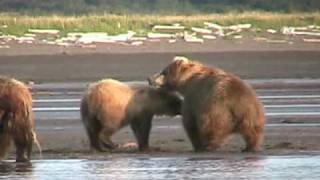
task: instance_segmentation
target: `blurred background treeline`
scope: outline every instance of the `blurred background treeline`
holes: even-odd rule
[[[144,13],[153,14],[188,14],[211,13],[223,13],[235,11],[237,12],[250,11],[268,11],[288,13],[295,12],[312,12],[320,10],[320,0],[0,0],[0,12],[16,12],[24,14],[46,14],[50,13],[69,14],[98,13],[102,12],[116,14],[146,14]]]

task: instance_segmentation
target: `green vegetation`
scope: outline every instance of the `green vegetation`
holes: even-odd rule
[[[144,13],[153,14],[197,14],[202,13],[206,14],[217,13],[224,13],[232,11],[237,11],[239,12],[256,10],[261,11],[292,12],[302,12],[319,11],[320,7],[320,0],[0,0],[0,12],[15,12],[31,14],[50,14],[54,13],[65,14],[70,14],[97,13],[105,12],[113,14],[146,14]]]
[[[58,29],[64,34],[70,32],[106,32],[109,34],[114,34],[125,33],[129,30],[135,31],[139,34],[143,35],[150,31],[154,25],[158,24],[163,25],[170,25],[175,23],[179,23],[189,28],[193,26],[200,27],[204,27],[203,22],[211,22],[223,25],[227,25],[244,23],[248,23],[252,24],[254,28],[264,30],[269,29],[267,28],[279,29],[284,26],[295,26],[320,25],[320,13],[303,13],[287,14],[260,12],[246,12],[242,13],[211,14],[205,15],[192,15],[188,16],[180,15],[112,15],[108,14],[96,15],[66,16],[60,15],[34,16],[11,14],[0,14],[0,33],[14,35],[21,35],[25,33],[30,29]]]

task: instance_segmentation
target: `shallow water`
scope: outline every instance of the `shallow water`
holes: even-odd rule
[[[187,157],[152,157],[148,158],[144,157],[119,157],[102,160],[69,159],[67,160],[35,160],[30,164],[22,164],[10,162],[2,162],[0,165],[0,179],[43,179],[47,180],[54,179],[75,179],[79,180],[96,179],[188,179],[282,179],[320,179],[320,156],[263,156],[261,157],[234,157],[217,159],[202,157],[189,158]]]

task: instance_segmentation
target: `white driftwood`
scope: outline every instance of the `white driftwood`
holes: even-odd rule
[[[267,29],[267,32],[273,34],[277,33],[277,31],[273,29]]]
[[[168,42],[171,44],[177,42],[177,39],[170,39]]]
[[[281,30],[282,34],[287,35],[293,35],[295,30],[294,27],[288,27],[284,26],[284,28],[283,26]]]
[[[35,34],[27,33],[23,35],[26,37],[36,37],[36,35]]]
[[[308,39],[304,38],[303,41],[306,42],[319,43],[320,43],[320,39]]]
[[[35,38],[33,37],[18,37],[15,39],[19,42],[17,43],[23,43],[32,44],[35,40]]]
[[[233,25],[225,27],[227,29],[233,30],[244,29],[249,29],[253,26],[250,24],[239,24],[237,25]]]
[[[296,35],[305,35],[316,36],[320,36],[320,32],[313,32],[299,31],[294,31],[293,34]]]
[[[320,26],[316,25],[309,25],[308,28],[313,29],[320,29]]]
[[[186,28],[184,26],[176,25],[172,26],[160,25],[156,25],[151,29],[154,31],[170,31],[174,32],[178,31],[182,31]]]
[[[282,29],[282,33],[286,35],[305,35],[316,36],[320,36],[320,32],[305,31],[301,31],[302,29],[301,27],[297,29],[296,27],[283,27]]]
[[[208,22],[204,22],[204,26],[205,25],[209,28],[215,29],[218,30],[222,30],[223,28],[223,26],[213,23]]]
[[[236,35],[232,38],[237,39],[242,39],[244,37],[241,35]]]
[[[191,30],[197,33],[202,34],[212,34],[212,30],[202,28],[192,27]]]
[[[131,37],[130,40],[133,41],[146,41],[147,39],[147,37]]]
[[[60,31],[59,30],[51,29],[29,29],[28,32],[38,34],[45,34],[58,35]]]
[[[162,33],[148,33],[147,36],[148,38],[153,39],[158,39],[169,38],[173,38],[176,36],[174,34]]]
[[[212,40],[217,39],[217,37],[213,35],[203,35],[202,37],[203,39],[207,39]]]
[[[284,40],[273,40],[267,39],[266,42],[269,43],[285,43],[288,41]]]
[[[191,34],[188,34],[186,31],[184,34],[184,38],[185,42],[196,43],[202,43],[205,41],[203,39],[199,38],[196,37]]]
[[[202,43],[205,41],[203,39],[194,37],[191,38],[190,36],[189,38],[185,38],[186,43],[187,42],[194,43]]]

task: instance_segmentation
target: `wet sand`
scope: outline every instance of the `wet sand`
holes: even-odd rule
[[[135,154],[144,155],[164,156],[171,155],[180,154],[190,155],[194,153],[190,143],[183,129],[180,118],[170,119],[172,118],[154,119],[150,140],[151,151],[143,152],[138,152],[136,147],[121,147],[110,152],[100,153],[90,149],[85,132],[77,119],[75,122],[65,120],[55,121],[55,125],[63,124],[64,129],[42,129],[42,125],[38,124],[38,133],[39,139],[42,145],[45,159],[50,158],[91,158],[102,158],[105,156],[115,156],[119,154],[131,156]],[[320,150],[319,138],[320,124],[308,126],[308,124],[292,125],[284,125],[267,124],[265,142],[263,146],[263,151],[259,153],[241,153],[241,149],[245,147],[242,139],[239,135],[235,135],[230,139],[229,143],[215,152],[195,153],[198,155],[206,155],[210,154],[214,157],[233,155],[242,155],[246,156],[259,155],[280,155],[319,154]],[[113,141],[123,146],[125,144],[129,142],[135,143],[134,137],[130,128],[125,128],[113,136]],[[36,151],[33,158],[38,158]]]
[[[0,49],[0,73],[27,81],[33,81],[37,83],[48,82],[89,82],[108,77],[124,80],[145,80],[149,75],[153,74],[166,65],[176,55],[185,55],[189,57],[198,59],[207,64],[217,66],[234,73],[245,79],[304,78],[320,78],[320,44],[299,43],[291,45],[285,44],[262,44],[254,42],[233,43],[225,42],[218,44],[214,43],[202,45],[194,44],[189,45],[177,43],[173,45],[166,43],[155,44],[139,47],[131,47],[114,45],[110,46],[102,45],[94,49],[75,47],[71,48],[39,45],[13,45],[8,49]],[[58,159],[69,158],[102,158],[106,156],[133,156],[137,154],[157,156],[166,156],[182,154],[193,155],[191,145],[182,127],[180,118],[164,118],[154,120],[154,124],[150,139],[151,151],[142,153],[137,152],[136,148],[121,148],[110,153],[98,153],[90,150],[84,130],[79,119],[54,120],[54,116],[50,121],[45,122],[36,120],[39,139],[42,145],[45,159],[50,158]],[[320,125],[309,125],[301,124],[296,126],[276,126],[266,125],[266,140],[264,144],[264,150],[259,155],[319,154],[320,150]],[[213,156],[243,155],[240,151],[244,144],[241,138],[237,136],[232,139],[230,144],[216,152],[208,152]],[[125,128],[114,137],[114,141],[121,144],[134,141],[130,128]],[[47,123],[62,126],[65,129],[53,128]],[[33,158],[39,158],[36,149]]]

